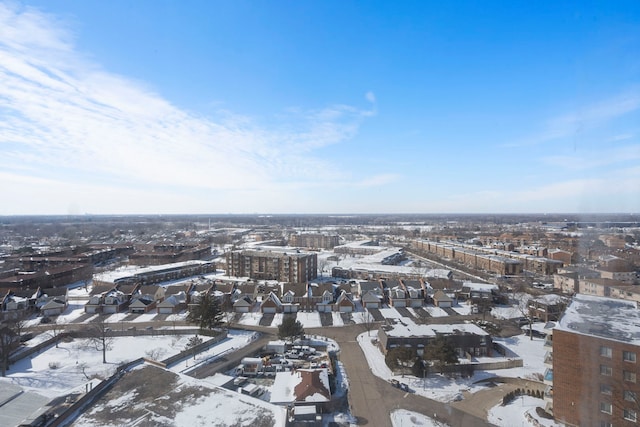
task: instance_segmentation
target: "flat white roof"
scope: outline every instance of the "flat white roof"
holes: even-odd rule
[[[560,330],[623,342],[640,345],[640,312],[635,302],[589,295],[577,294],[566,309],[564,315],[558,322],[554,330]]]

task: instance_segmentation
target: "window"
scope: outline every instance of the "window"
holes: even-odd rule
[[[600,356],[610,358],[612,357],[612,350],[610,347],[602,346],[600,348]]]
[[[610,414],[612,413],[612,404],[607,402],[600,402],[600,411],[605,413]]]
[[[627,351],[623,351],[623,360],[626,362],[630,362],[635,363],[636,361],[636,354],[633,352]]]
[[[608,421],[601,421],[600,423],[600,427],[613,427],[612,423]]]
[[[610,395],[612,394],[612,390],[610,385],[602,384],[600,386],[600,390],[601,394]]]
[[[636,411],[629,409],[624,409],[623,414],[624,419],[626,420],[635,422],[637,420],[637,416]]]
[[[636,383],[636,372],[624,371],[623,374],[624,381]]]
[[[636,402],[637,398],[636,393],[628,390],[625,390],[623,394],[624,398],[624,400],[634,402]]]
[[[610,376],[612,375],[612,369],[610,366],[604,365],[600,365],[600,373],[601,375]]]

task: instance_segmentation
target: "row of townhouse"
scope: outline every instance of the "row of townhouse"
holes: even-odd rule
[[[458,356],[463,358],[492,356],[492,337],[485,331],[474,324],[414,324],[406,319],[391,319],[386,324],[381,326],[378,332],[378,340],[381,350],[385,352],[397,347],[406,347],[413,348],[421,356],[425,348],[437,337],[443,337],[452,344]]]
[[[363,281],[358,284],[359,295],[364,308],[381,308],[384,304],[393,307],[421,307],[427,302],[441,308],[449,308],[453,306],[459,301],[466,301],[472,304],[486,301],[490,303],[499,302],[500,297],[498,285],[468,282],[461,283],[450,280],[436,280],[429,282],[423,280],[391,279],[392,280]]]
[[[210,261],[192,260],[177,263],[146,267],[135,270],[126,270],[121,273],[115,272],[110,272],[102,274],[96,274],[93,279],[94,285],[102,286],[143,285],[148,285],[191,277],[204,275],[216,272],[216,263]]]
[[[640,304],[640,289],[637,285],[631,284],[626,280],[617,280],[607,277],[603,277],[599,270],[583,269],[564,270],[560,273],[554,275],[554,288],[559,290],[563,293],[571,295],[580,293],[581,294],[607,297],[630,300]]]
[[[241,313],[248,312],[258,309],[264,313],[291,313],[301,311],[308,311],[329,312],[333,311],[344,312],[350,312],[355,310],[355,304],[348,286],[328,283],[278,283],[270,285],[260,284],[254,285],[250,283],[235,283],[229,295],[228,300],[233,311]]]
[[[429,279],[433,278],[448,279],[452,279],[453,275],[452,271],[448,269],[429,269],[424,271],[420,271],[416,269],[409,268],[399,269],[387,269],[372,265],[360,265],[356,264],[348,267],[341,267],[337,266],[332,268],[332,277],[346,279],[373,280],[385,279],[389,277],[394,277],[407,279],[419,277]]]
[[[483,247],[450,241],[440,242],[418,239],[410,241],[412,248],[434,254],[441,257],[455,260],[470,267],[502,275],[521,275],[525,270],[543,275],[551,275],[564,265],[562,261],[558,260],[515,252]]]
[[[290,293],[284,294],[281,299],[272,291],[260,304],[260,311],[263,313],[294,313],[300,311],[302,307],[307,306],[308,301],[305,301],[305,297],[299,298]],[[328,312],[334,312],[349,313],[355,311],[355,303],[351,296],[346,291],[342,290],[338,297],[334,298],[333,292],[325,292],[315,304],[309,311]],[[296,299],[302,300],[302,303],[296,301]],[[234,304],[235,311],[239,311],[235,305]]]
[[[160,265],[187,261],[192,260],[205,260],[211,256],[211,247],[208,245],[192,244],[160,243],[162,244],[136,245],[136,252],[129,255],[129,264],[134,265],[148,266],[151,265]]]
[[[0,320],[4,321],[14,319],[22,319],[35,313],[45,316],[49,316],[62,313],[67,307],[68,303],[68,290],[65,286],[58,288],[48,288],[32,290],[25,289],[9,290],[2,298],[0,304]]]
[[[33,291],[39,288],[52,288],[66,286],[71,283],[90,280],[93,273],[93,265],[85,263],[71,263],[73,264],[58,265],[34,271],[13,270],[5,273],[0,279],[0,288],[10,290],[29,289]]]
[[[188,308],[188,304],[198,302],[201,294],[211,291],[212,285],[204,285],[192,283],[165,287],[157,285],[139,285],[95,286],[84,308],[86,313],[92,313],[111,314],[126,311],[139,314],[153,312],[160,314],[170,314],[179,312]]]

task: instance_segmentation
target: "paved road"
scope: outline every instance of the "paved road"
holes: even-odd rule
[[[417,412],[433,418],[435,413],[438,419],[453,427],[457,426],[464,427],[487,426],[486,418],[477,416],[446,404],[394,388],[391,384],[375,376],[370,370],[362,349],[355,339],[360,333],[367,332],[363,324],[357,324],[339,328],[307,329],[308,334],[324,335],[337,341],[340,347],[340,360],[344,365],[349,381],[349,398],[351,414],[357,418],[359,425],[391,427],[390,412],[396,409],[405,409]]]
[[[310,328],[306,330],[307,334],[326,336],[335,340],[340,346],[339,358],[345,368],[349,382],[349,400],[351,414],[357,418],[359,425],[370,426],[391,427],[389,413],[396,409],[404,409],[420,413],[433,418],[435,413],[439,420],[450,426],[470,427],[491,425],[486,421],[486,409],[495,405],[495,401],[501,397],[506,388],[511,389],[510,385],[505,388],[501,386],[480,395],[469,395],[465,400],[448,405],[411,393],[407,393],[395,388],[389,383],[375,376],[371,371],[362,350],[355,338],[361,333],[366,332],[366,326],[361,323],[332,328]],[[223,372],[238,364],[243,357],[254,354],[270,340],[275,338],[276,328],[236,325],[240,329],[248,329],[262,332],[261,337],[249,345],[210,364],[204,365],[193,371],[189,375],[199,378],[204,378],[218,372]],[[152,321],[135,323],[139,330],[151,325],[156,328],[182,324],[184,322],[162,322]],[[69,324],[67,329],[81,329],[83,324]],[[47,329],[50,325],[38,325],[35,329],[42,330]]]

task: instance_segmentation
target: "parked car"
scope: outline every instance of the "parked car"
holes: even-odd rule
[[[391,379],[390,381],[391,385],[392,385],[397,388],[400,388],[400,383],[399,381],[395,379]]]
[[[399,386],[400,389],[406,392],[410,392],[409,386],[405,383],[400,383]]]

